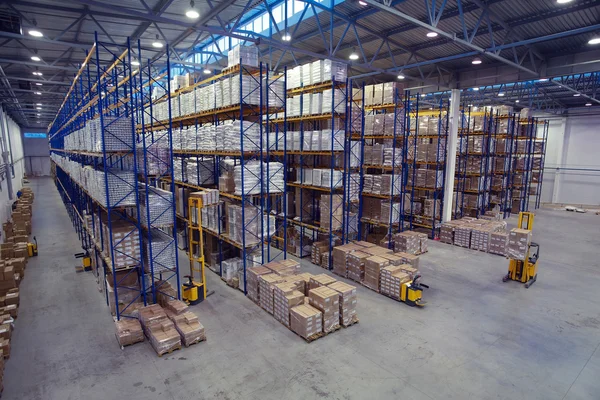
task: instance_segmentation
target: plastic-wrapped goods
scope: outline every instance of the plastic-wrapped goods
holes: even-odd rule
[[[150,234],[152,240],[148,240],[147,234],[144,234],[144,244],[145,250],[144,255],[145,259],[144,268],[146,273],[152,273],[157,274],[169,271],[175,271],[175,262],[177,250],[175,244],[174,239],[165,233],[157,229],[152,229]],[[150,260],[150,254],[152,257]]]
[[[319,201],[320,213],[320,227],[327,229],[336,230],[341,229],[343,222],[343,216],[342,195],[322,195]]]
[[[282,163],[276,162],[263,163],[264,172],[263,176],[267,179],[267,185],[265,185],[264,192],[272,194],[273,193],[281,193],[285,191],[284,172],[284,168]]]
[[[302,106],[301,115],[306,116],[304,115],[309,115],[311,114],[312,106],[312,99],[313,97],[311,93],[306,93],[302,98]]]
[[[381,175],[381,181],[380,194],[385,195],[391,195],[395,196],[400,194],[402,189],[401,178],[402,178],[400,169],[393,174],[387,174]]]
[[[238,257],[234,257],[226,260],[223,260],[221,264],[222,265],[223,277],[226,281],[230,281],[238,276],[238,271],[243,268],[243,260]]]
[[[401,90],[399,86],[401,86],[396,82],[388,82],[383,84],[383,94],[382,98],[383,100],[383,104],[395,104],[396,102],[396,96],[397,90]]]
[[[140,214],[142,226],[148,228],[149,226],[158,227],[166,227],[174,225],[173,214],[173,195],[171,192],[167,191],[140,183],[140,194],[139,198],[140,204]]]
[[[311,103],[310,114],[314,115],[318,115],[323,113],[323,94],[321,93],[313,93],[311,96]]]
[[[323,70],[324,64],[322,60],[318,60],[311,63],[310,69],[311,77],[311,83],[313,84],[317,84],[323,82],[323,75],[324,71]]]
[[[160,133],[155,133],[155,143],[151,142],[151,137],[147,137],[146,142],[146,150],[144,153],[144,147],[143,142],[137,143],[136,148],[138,171],[140,174],[155,175],[163,175],[167,174],[170,166],[170,153],[168,145],[168,137]]]
[[[228,68],[235,66],[240,64],[244,66],[254,67],[258,67],[258,46],[246,46],[238,45],[231,49],[228,53]]]
[[[260,101],[259,78],[252,75],[241,75],[241,83],[239,78],[231,78],[230,83],[231,89],[231,104],[242,104],[259,105]]]
[[[227,204],[227,210],[228,222],[227,230],[229,237],[234,241],[241,244],[250,245],[260,243],[261,239],[262,220],[258,216],[259,211],[256,207],[250,206],[243,206],[243,219],[242,216],[242,207],[234,204]]]
[[[263,92],[263,102],[268,103],[268,107],[280,108],[284,106],[286,101],[285,84],[284,80],[280,77],[270,77],[270,79],[263,78],[262,88]],[[236,96],[236,92],[232,92],[232,96]]]
[[[301,100],[302,96],[301,95],[297,95],[288,99],[288,110],[287,108],[288,117],[296,117],[301,115]]]
[[[158,355],[163,355],[181,347],[181,341],[180,336],[173,322],[166,318],[164,321],[151,326],[147,334],[153,347]]]
[[[227,77],[222,80],[221,88],[222,92],[222,107],[228,107],[233,104],[239,104],[239,95],[238,97],[239,89],[239,81],[236,77],[232,78]]]
[[[144,342],[144,334],[140,323],[137,319],[125,318],[115,322],[116,330],[116,337],[118,342],[121,347],[126,346],[134,344],[140,342]]]
[[[345,82],[347,78],[347,64],[330,60],[323,60],[323,80],[324,82],[332,80],[338,82]]]
[[[257,161],[250,161],[241,165],[237,165],[234,170],[235,194],[238,195],[248,195],[261,193],[262,189],[262,185],[261,162]]]
[[[321,147],[322,151],[344,151],[345,139],[344,141],[345,131],[334,131],[327,129],[329,130],[323,130],[321,134]]]
[[[203,326],[199,321],[197,316],[189,311],[173,317],[173,321],[176,329],[180,335],[182,343],[187,347],[193,344],[206,340],[205,330]]]
[[[313,84],[312,79],[312,63],[310,63],[302,65],[302,82],[303,86],[308,86]]]
[[[332,89],[323,90],[322,111],[323,114],[331,113],[340,114],[345,114],[346,110],[347,101],[344,89],[337,89],[337,88],[332,91]]]
[[[302,66],[297,66],[295,67],[287,70],[287,80],[286,82],[288,89],[293,89],[301,87],[302,71]]]
[[[360,174],[356,173],[350,173],[352,174],[347,174],[348,178],[348,183],[347,181],[348,189],[348,200],[351,201],[359,200],[360,176]]]

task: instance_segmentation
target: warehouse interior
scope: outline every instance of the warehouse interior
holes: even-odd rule
[[[593,294],[600,281],[596,239],[600,214],[600,165],[597,161],[600,71],[600,4],[593,0],[548,0],[529,2],[510,0],[151,0],[7,0],[0,3],[0,333],[0,396],[6,399],[344,398],[474,399],[600,399],[600,298]]]

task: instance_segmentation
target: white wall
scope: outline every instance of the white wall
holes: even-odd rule
[[[49,145],[47,138],[23,138],[23,143],[25,160],[24,163],[26,176],[50,176],[50,170]],[[41,132],[45,133],[44,131],[28,130],[26,131],[36,133]]]
[[[542,192],[542,202],[571,204],[600,205],[600,116],[573,116],[565,117],[543,116],[539,118],[550,118],[550,123]]]
[[[7,177],[11,180],[12,184],[13,197],[9,198],[8,185],[6,179],[0,179],[0,224],[6,221],[10,218],[11,206],[15,199],[17,191],[21,189],[24,172],[24,154],[20,127],[5,113],[3,109],[0,109],[0,134],[3,134],[0,138],[0,151],[7,151],[12,156],[13,168],[8,168]],[[4,162],[0,153],[0,163]]]

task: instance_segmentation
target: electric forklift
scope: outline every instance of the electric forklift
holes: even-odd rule
[[[191,306],[200,303],[207,297],[207,293],[205,275],[205,262],[203,250],[202,209],[204,205],[201,197],[197,197],[191,192],[188,202],[188,253],[190,265],[190,273],[183,277],[188,279],[182,285],[182,299]],[[199,276],[196,278],[195,273]]]
[[[517,281],[525,284],[525,288],[528,288],[536,282],[537,278],[537,271],[540,252],[540,247],[538,243],[530,242],[525,259],[526,260],[509,259],[509,264],[508,273],[503,278],[503,282],[507,282],[509,280]],[[534,222],[534,214],[531,212],[519,212],[518,228],[532,231]]]
[[[400,300],[410,306],[417,306],[422,307],[426,305],[426,302],[422,301],[422,296],[423,288],[429,288],[429,286],[420,282],[421,277],[420,273],[414,277],[413,280],[402,284],[400,296]]]
[[[39,256],[38,255],[38,246],[36,237],[34,236],[33,240],[35,241],[33,242],[28,242],[27,245],[28,256],[31,257]]]

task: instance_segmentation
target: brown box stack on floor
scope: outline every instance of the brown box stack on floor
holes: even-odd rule
[[[203,326],[196,315],[190,311],[186,311],[179,315],[173,316],[172,320],[175,326],[176,331],[179,333],[182,343],[186,346],[206,340],[205,330]]]
[[[381,271],[384,267],[388,266],[390,261],[385,258],[378,256],[371,256],[366,259],[364,266],[365,271],[363,285],[375,291],[380,292],[380,275]]]
[[[471,232],[471,239],[470,248],[474,250],[485,251],[483,252],[488,252],[489,248],[490,236],[491,232],[488,227],[484,226],[474,227]]]
[[[175,316],[180,315],[188,311],[189,307],[188,306],[185,302],[175,299],[173,299],[168,301],[164,307],[164,309],[168,316]]]
[[[259,276],[269,274],[273,272],[270,269],[264,266],[258,266],[247,269],[247,296],[254,302],[258,304],[260,295],[259,290]]]
[[[322,332],[322,313],[317,309],[309,305],[304,304],[292,308],[290,312],[290,326],[291,330],[306,339],[308,339]]]
[[[162,280],[157,280],[159,281],[155,281],[155,287],[161,289],[157,293],[157,303],[162,307],[166,307],[168,302],[176,298],[177,298],[177,291],[172,286],[170,282]],[[122,284],[129,286],[133,284],[136,279],[135,274],[130,274],[125,278],[130,280],[129,276],[131,277],[132,281],[122,281]],[[124,271],[117,273],[117,281],[121,281],[120,280],[128,271]],[[111,279],[110,281],[112,286]]]
[[[340,323],[339,318],[340,318],[339,301],[339,296],[338,292],[326,286],[322,286],[309,291],[309,304],[322,312],[322,322],[323,332],[328,333],[338,328]]]
[[[329,250],[329,241],[322,241],[314,242],[311,247],[311,262],[316,265],[322,265],[322,259],[323,255],[327,254],[328,256]]]
[[[467,224],[463,224],[455,227],[454,234],[454,244],[461,247],[470,248],[471,238],[472,227]]]
[[[415,276],[419,274],[418,268],[415,267],[409,264],[403,264],[399,266],[401,271],[405,273],[409,276],[410,280],[413,280]]]
[[[400,252],[399,253],[395,253],[396,256],[400,258],[400,263],[391,264],[394,265],[408,264],[417,269],[419,268],[419,256],[412,254]]]
[[[428,243],[429,243],[427,234],[420,232],[412,232],[419,238],[420,244],[420,252],[416,254],[422,254],[428,252]]]
[[[279,283],[274,286],[274,318],[289,328],[290,326],[290,311],[293,307],[304,304],[304,294],[296,289],[296,284],[288,282],[282,282],[284,283]]]
[[[287,260],[275,261],[262,265],[272,270],[276,274],[280,276],[289,276],[294,275],[298,273],[300,269],[300,264],[293,260],[285,259]]]
[[[324,286],[326,286],[337,281],[336,279],[326,274],[320,274],[310,277],[309,283],[309,287],[308,291],[312,290],[312,289]]]
[[[319,202],[320,212],[320,226],[326,229],[337,230],[342,227],[343,219],[343,197],[340,195],[322,195]]]
[[[304,273],[296,275],[287,278],[287,282],[291,283],[295,285],[295,290],[299,291],[305,296],[307,297],[310,286],[310,279],[314,276],[310,273]]]
[[[383,269],[381,279],[381,293],[395,299],[400,299],[401,288],[403,283],[410,281],[409,275],[403,272],[403,266],[391,266]]]
[[[347,277],[347,255],[363,247],[354,243],[349,243],[347,244],[335,247],[332,252],[333,256],[333,271],[334,273],[343,277]]]
[[[393,237],[394,243],[394,252],[403,252],[413,254],[419,254],[421,251],[421,240],[419,236],[415,235],[411,232],[403,232],[395,234]]]
[[[141,325],[139,320],[129,318],[125,318],[115,322],[116,328],[116,337],[118,342],[121,347],[126,346],[134,344],[140,342],[144,342],[144,333]]]
[[[158,356],[164,354],[175,349],[180,348],[181,344],[180,337],[172,321],[168,319],[167,315],[159,304],[154,304],[139,309],[139,319],[145,334],[149,339]]]
[[[284,278],[276,274],[267,274],[263,275],[260,275],[258,279],[259,281],[259,305],[269,313],[273,315],[274,309],[274,303],[273,292],[275,284],[284,281]]]
[[[489,251],[490,253],[505,256],[507,255],[508,233],[502,232],[492,232],[490,236],[490,240]]]
[[[392,254],[384,254],[379,256],[389,261],[389,265],[393,266],[396,265],[396,266],[405,263],[404,259],[399,255],[404,254],[408,254],[406,253],[396,253]]]
[[[339,323],[343,326],[347,327],[355,321],[356,315],[357,296],[356,291],[356,287],[342,282],[336,282],[327,286],[340,294],[339,295]]]
[[[347,277],[357,282],[363,282],[364,278],[364,270],[365,260],[372,255],[362,251],[358,250],[347,255]]]
[[[532,234],[531,230],[522,229],[518,228],[515,228],[510,231],[508,237],[507,256],[511,259],[520,260],[524,261],[526,259],[528,251],[532,238]]]

